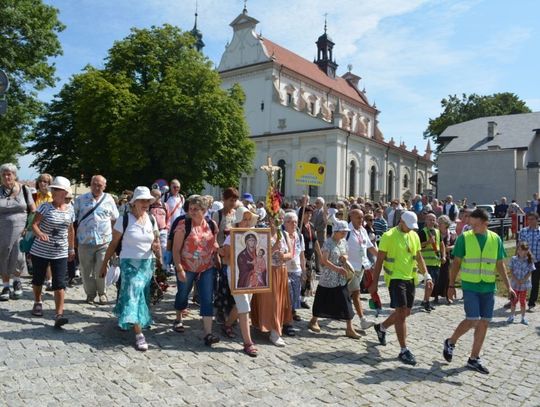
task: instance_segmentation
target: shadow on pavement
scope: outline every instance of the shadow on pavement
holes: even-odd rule
[[[397,368],[390,368],[371,370],[364,372],[364,377],[358,378],[357,382],[361,384],[379,384],[391,381],[396,381],[408,383],[428,381],[435,382],[443,382],[447,384],[458,386],[462,386],[461,381],[447,380],[451,377],[468,370],[465,366],[446,370],[441,369],[444,365],[436,360],[429,369],[420,367],[410,366],[403,365]],[[440,374],[443,371],[443,375]]]

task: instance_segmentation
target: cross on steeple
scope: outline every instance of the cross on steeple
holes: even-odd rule
[[[247,12],[247,0],[244,0],[244,4],[243,13],[246,14],[247,14],[248,10]]]

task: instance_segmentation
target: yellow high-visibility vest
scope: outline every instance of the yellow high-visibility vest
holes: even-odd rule
[[[462,281],[473,283],[485,282],[493,284],[496,280],[496,266],[499,247],[499,238],[497,234],[488,230],[487,233],[487,239],[483,250],[481,250],[478,240],[473,231],[471,230],[463,233],[465,241],[465,255],[461,263],[461,277]]]

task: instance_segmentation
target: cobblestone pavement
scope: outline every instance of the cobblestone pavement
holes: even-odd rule
[[[459,343],[452,364],[446,363],[442,356],[442,342],[463,317],[462,303],[439,306],[430,314],[415,310],[409,321],[409,346],[419,361],[415,367],[404,366],[396,359],[399,349],[393,328],[389,331],[387,347],[379,346],[373,329],[365,332],[359,341],[344,337],[344,322],[320,320],[322,332],[317,335],[306,330],[311,311],[301,310],[302,321],[295,324],[299,331],[295,338],[285,338],[287,346],[283,348],[274,347],[264,334],[253,335],[261,354],[254,360],[242,353],[240,339],[224,339],[211,350],[203,346],[200,320],[193,309],[184,334],[173,332],[170,326],[174,317],[172,300],[174,287],[154,309],[155,325],[145,334],[151,347],[145,354],[134,350],[134,333],[119,331],[111,314],[112,306],[86,305],[81,285],[67,291],[66,310],[70,323],[61,331],[51,327],[54,312],[52,294],[45,294],[45,318],[32,317],[29,280],[25,280],[25,294],[22,300],[0,303],[0,404],[9,406],[106,405],[240,405],[367,405],[404,406],[412,405],[501,406],[512,405],[539,406],[540,313],[528,314],[530,325],[506,324],[507,311],[501,309],[505,299],[497,298],[496,315],[488,331],[483,358],[492,374],[484,375],[468,370],[465,366],[473,337],[470,333]],[[384,304],[388,307],[386,289],[381,288]],[[422,294],[419,288],[416,298]]]

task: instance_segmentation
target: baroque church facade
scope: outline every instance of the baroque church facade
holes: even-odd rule
[[[250,192],[258,200],[265,196],[267,184],[266,174],[260,169],[270,156],[273,164],[281,167],[283,196],[290,201],[306,193],[312,197],[323,196],[329,201],[351,196],[359,196],[376,199],[406,198],[432,190],[428,179],[433,175],[429,142],[425,154],[420,155],[417,149],[408,150],[404,143],[396,145],[393,140],[385,141],[378,127],[377,117],[379,112],[374,104],[370,104],[365,92],[359,89],[360,77],[350,72],[337,76],[337,64],[333,56],[334,44],[326,31],[317,39],[317,58],[312,62],[256,33],[257,20],[249,15],[246,8],[232,21],[233,37],[226,47],[218,67],[223,87],[228,89],[238,82],[246,94],[245,116],[257,149],[252,172],[243,176],[240,182],[240,192]],[[295,168],[298,161],[326,164],[326,178],[322,187],[306,187],[295,184]],[[211,188],[206,192],[219,196],[218,188]]]

